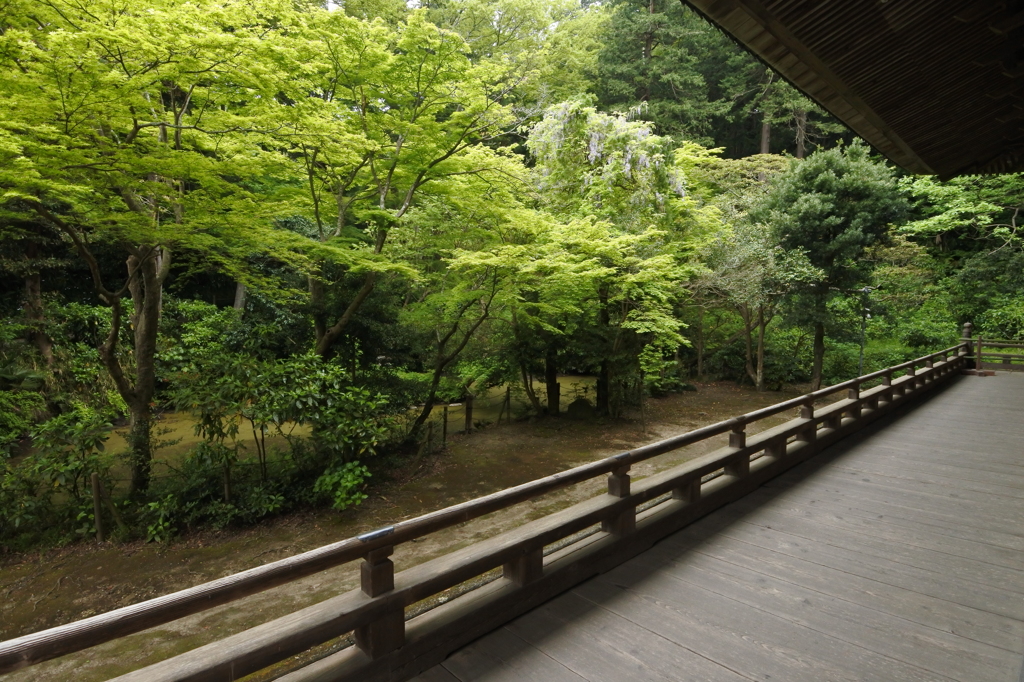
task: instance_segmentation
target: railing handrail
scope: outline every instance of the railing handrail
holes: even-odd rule
[[[892,378],[894,373],[930,363],[955,351],[972,352],[969,339],[954,346],[773,405],[510,488],[397,523],[383,528],[173,593],[0,643],[0,673],[76,651],[215,607],[369,555],[373,553],[520,503],[555,490],[627,468],[633,464],[724,433],[742,433],[746,425],[798,407],[813,406],[815,401],[880,377]]]

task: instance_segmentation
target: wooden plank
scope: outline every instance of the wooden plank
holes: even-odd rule
[[[857,500],[857,504],[869,509],[876,504],[888,504],[891,508],[891,513],[905,518],[940,519],[945,523],[961,523],[964,527],[991,530],[1010,535],[1018,535],[1020,527],[1019,521],[1008,519],[998,513],[973,507],[968,503],[958,503],[955,499],[949,498],[940,506],[934,504],[935,500],[923,495],[886,490],[879,486],[849,484],[845,486],[833,485],[816,489],[813,493],[802,491],[793,500],[803,499],[809,503],[815,499],[834,499]]]
[[[586,680],[503,627],[486,636],[488,645],[486,650],[474,646],[466,647],[455,653],[445,661],[444,667],[459,680],[487,680],[491,682],[582,682]]]
[[[1024,603],[1007,597],[1001,590],[975,582],[964,583],[942,573],[907,565],[881,557],[866,557],[855,551],[831,546],[824,542],[802,538],[774,529],[756,526],[738,529],[728,526],[718,530],[720,534],[783,553],[890,585],[916,591],[930,596],[1012,618],[1024,619]],[[687,534],[689,529],[685,529],[680,533]]]
[[[779,500],[764,512],[772,513],[771,524],[785,524],[787,515],[802,518],[819,525],[822,532],[837,531],[869,536],[874,538],[992,564],[1020,571],[1022,556],[1020,549],[1012,549],[978,541],[969,530],[960,536],[936,532],[935,527],[912,522],[900,524],[898,519],[856,509],[833,500],[823,500],[813,505],[794,504],[786,500]]]
[[[851,471],[869,473],[928,482],[935,482],[944,485],[961,485],[971,490],[986,491],[990,489],[1014,497],[1024,497],[1024,468],[1020,475],[996,473],[956,464],[948,464],[933,461],[924,466],[916,466],[896,456],[876,452],[873,459],[861,458],[847,462],[837,462],[835,468]]]
[[[695,586],[819,632],[826,633],[851,644],[923,669],[960,680],[1003,679],[1017,666],[1016,653],[965,639],[949,633],[941,633],[910,621],[873,610],[852,601],[843,600],[760,572],[702,555],[688,555],[658,571],[656,581],[650,586],[664,585],[663,589],[685,593]],[[630,563],[630,567],[642,566],[642,557]],[[627,572],[617,571],[616,580],[621,579]]]
[[[644,577],[634,580],[624,580],[601,576],[574,589],[575,593],[585,597],[730,669],[754,679],[779,679],[793,682],[831,680],[856,680],[886,682],[936,682],[952,678],[934,674],[850,644],[830,635],[745,605],[731,598],[725,598],[701,587],[693,586],[688,590],[663,589],[666,578],[648,572]]]
[[[929,455],[920,454],[906,446],[900,446],[887,443],[878,444],[877,460],[882,461],[885,457],[908,465],[925,467],[935,464],[952,467],[963,467],[966,460],[971,462],[971,471],[1009,476],[1015,479],[1024,475],[1024,467],[1012,461],[1007,461],[1008,457],[992,458],[986,461],[967,448],[952,448],[947,451],[940,451],[937,446],[924,446],[925,451],[932,451]]]
[[[1014,524],[1014,519],[1019,520],[1024,514],[1018,499],[1003,497],[999,500],[1003,504],[994,518],[989,503],[991,496],[953,491],[956,497],[937,491],[910,490],[909,486],[887,485],[882,479],[865,481],[856,477],[848,477],[839,482],[831,471],[817,469],[791,473],[764,486],[766,495],[772,493],[826,498],[840,495],[874,501],[887,501],[896,505],[931,514],[946,515],[959,515],[960,522],[971,523],[976,520],[971,517],[977,514],[977,522],[996,524],[994,528],[1004,528],[1013,534],[1019,526]],[[812,490],[802,488],[798,485],[804,475],[820,477],[820,484]],[[816,464],[826,466],[829,460],[822,460]]]
[[[810,506],[834,503],[840,503],[869,512],[877,510],[875,505],[887,502],[885,515],[912,520],[928,520],[930,525],[949,526],[956,524],[957,515],[963,513],[963,505],[929,504],[936,501],[914,496],[910,493],[893,492],[880,486],[875,488],[864,487],[841,495],[833,493],[841,486],[836,486],[824,491],[817,491],[817,495],[802,490],[800,494],[786,495],[784,500],[790,504]],[[1000,531],[1005,539],[1009,540],[1009,546],[1017,546],[1021,536],[1015,533],[1014,520],[1001,518],[998,510],[989,505],[979,504],[969,523],[964,523],[963,527]],[[952,497],[956,497],[956,489],[950,488]]]
[[[920,528],[953,537],[970,539],[999,548],[1019,551],[1024,549],[1024,537],[1015,533],[1016,528],[1010,527],[1006,532],[988,527],[981,527],[965,523],[962,516],[932,509],[918,509],[902,504],[898,500],[886,499],[870,499],[862,495],[829,492],[827,496],[811,491],[791,491],[785,495],[784,503],[796,507],[824,505],[841,507],[846,512],[870,518],[884,519],[888,523],[912,529]],[[773,491],[759,491],[754,494],[769,494]]]
[[[688,649],[570,592],[508,625],[509,629],[590,680],[608,680],[614,682],[633,679],[674,681],[679,679],[680,671],[686,671],[687,679],[704,679],[722,682],[739,682],[745,678],[694,653]]]
[[[868,608],[926,626],[940,633],[954,633],[962,637],[1013,652],[1024,642],[1024,621],[994,614],[925,595],[912,589],[898,587],[819,564],[809,559],[795,557],[730,538],[720,537],[714,542],[704,542],[698,547],[676,547],[663,542],[644,555],[651,560],[658,559],[670,563],[687,552],[704,555],[755,570],[775,578],[786,580],[819,592],[858,603]]]
[[[459,682],[461,681],[441,665],[437,665],[414,678],[410,682]]]
[[[886,494],[898,494],[902,497],[910,497],[935,503],[935,507],[968,506],[975,508],[982,506],[987,510],[996,510],[1012,519],[1024,521],[1024,509],[1018,508],[1021,495],[1000,487],[991,486],[986,489],[957,484],[948,480],[928,481],[910,475],[899,477],[884,473],[865,473],[834,467],[819,474],[819,479],[823,485],[847,488],[854,490],[863,487],[872,487]]]

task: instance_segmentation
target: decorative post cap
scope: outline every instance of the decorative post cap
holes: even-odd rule
[[[971,338],[973,327],[973,323],[967,322],[963,325],[962,338]]]

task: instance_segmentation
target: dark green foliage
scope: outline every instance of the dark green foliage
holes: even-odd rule
[[[654,122],[657,133],[712,146],[724,146],[728,157],[741,157],[760,152],[763,122],[776,126],[768,151],[797,153],[798,125],[807,150],[845,129],[718,29],[683,3],[672,0],[617,0],[611,4],[611,18],[599,57],[596,88],[601,106],[616,110],[635,110],[637,117]]]
[[[850,288],[862,282],[867,270],[867,263],[861,259],[866,249],[885,240],[891,227],[900,223],[907,216],[908,202],[896,183],[893,172],[887,165],[870,157],[869,149],[860,143],[819,152],[802,162],[794,162],[789,171],[781,176],[768,194],[751,212],[751,219],[769,226],[776,231],[784,249],[804,249],[812,265],[825,271],[826,281],[813,287],[816,292]]]
[[[10,455],[17,446],[20,439],[26,436],[35,420],[37,412],[41,412],[45,407],[44,400],[40,394],[30,391],[0,390],[0,459]]]

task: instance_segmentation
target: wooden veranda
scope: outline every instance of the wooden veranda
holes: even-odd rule
[[[819,682],[823,680],[1014,682],[1024,679],[1024,426],[1017,407],[1024,403],[1024,375],[998,373],[993,377],[962,376],[929,401],[878,423],[739,500],[663,540],[642,555],[584,583],[451,655],[445,662],[416,679],[421,682],[580,681],[773,680]]]

